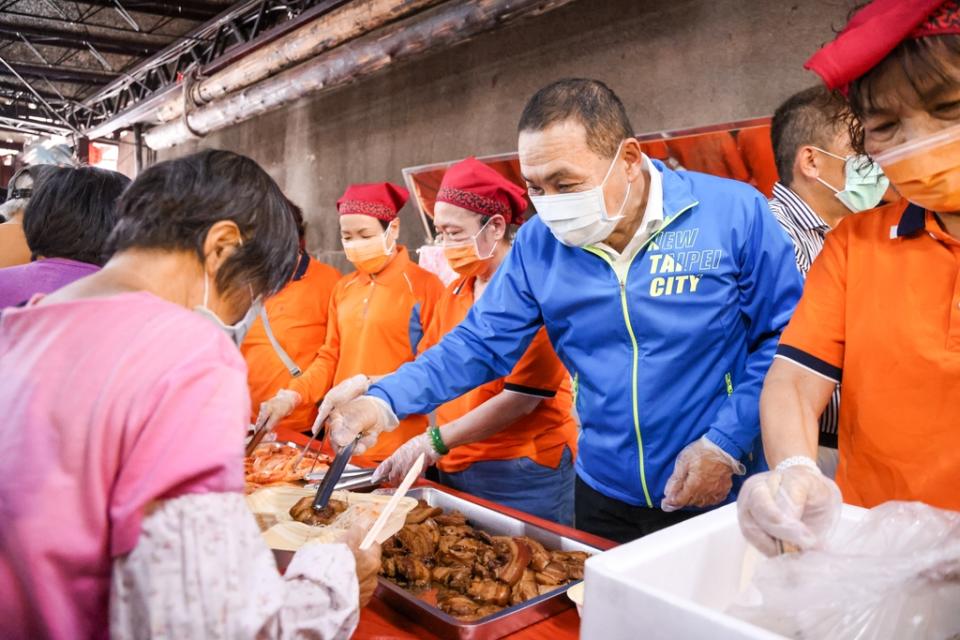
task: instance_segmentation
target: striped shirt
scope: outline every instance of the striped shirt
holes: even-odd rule
[[[805,278],[810,267],[823,248],[825,236],[830,230],[830,226],[810,208],[804,200],[788,187],[777,181],[773,188],[773,196],[769,202],[772,212],[793,242],[797,266]],[[820,445],[833,448],[837,448],[837,428],[839,413],[840,385],[834,389],[832,397],[820,419]]]

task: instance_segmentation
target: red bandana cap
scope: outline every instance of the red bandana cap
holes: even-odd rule
[[[337,210],[340,215],[366,215],[388,222],[394,220],[409,198],[409,192],[402,187],[388,182],[383,183],[355,184],[348,187],[341,198],[337,202]]]
[[[846,93],[849,85],[875,67],[903,41],[922,37],[951,34],[960,34],[960,0],[875,0],[855,14],[837,37],[812,56],[804,66],[820,76],[828,88]]]
[[[436,198],[436,202],[445,202],[485,216],[502,215],[508,224],[519,225],[524,221],[523,213],[527,210],[526,190],[475,158],[470,157],[450,167],[444,175]]]

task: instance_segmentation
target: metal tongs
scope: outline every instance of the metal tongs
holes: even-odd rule
[[[355,447],[361,436],[359,435],[338,452],[321,481],[312,505],[312,508],[316,511],[322,510],[327,506],[332,495],[336,487],[353,452]]]
[[[261,426],[258,430],[255,425],[252,425],[254,429],[254,433],[245,451],[245,456],[250,457],[261,442],[268,432],[265,425]]]
[[[325,421],[326,416],[319,412],[312,426],[312,435],[304,447],[302,452],[296,460],[293,466],[294,470],[298,468],[304,457],[315,441],[318,435],[321,431],[321,423]],[[313,473],[320,456],[316,456],[312,465],[307,474],[308,476]]]

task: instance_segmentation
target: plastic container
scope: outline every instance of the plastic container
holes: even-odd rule
[[[757,553],[743,538],[738,527],[736,505],[731,504],[589,559],[585,569],[585,587],[581,631],[581,638],[607,640],[643,638],[649,640],[706,639],[710,640],[779,639],[783,637],[723,613],[738,596]],[[857,521],[867,512],[863,509],[844,505],[840,527],[849,526]]]

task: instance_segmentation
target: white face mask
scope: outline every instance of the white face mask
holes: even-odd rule
[[[195,312],[209,319],[228,335],[235,344],[239,347],[242,343],[246,335],[258,316],[263,302],[259,299],[253,300],[252,304],[242,319],[234,325],[229,325],[223,322],[221,318],[208,307],[209,285],[209,279],[205,270],[204,275],[204,292],[202,305],[194,307]]]
[[[560,242],[568,246],[583,247],[603,240],[611,234],[620,220],[629,195],[631,186],[629,181],[621,206],[616,215],[608,217],[603,191],[604,186],[619,158],[622,142],[602,182],[599,186],[584,191],[551,195],[529,196],[540,218]]]

